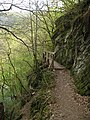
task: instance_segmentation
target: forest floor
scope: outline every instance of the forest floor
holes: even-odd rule
[[[54,100],[54,101],[51,106],[52,115],[50,119],[51,120],[90,120],[90,107],[89,102],[90,98],[87,96],[82,96],[77,93],[76,90],[74,83],[73,77],[71,76],[69,71],[62,66],[60,65],[56,62],[55,63],[55,68],[58,69],[54,71],[55,77],[55,86],[52,90],[52,97]],[[29,107],[30,103],[28,102],[24,107],[22,110],[23,118],[20,120],[29,120],[29,115],[30,111]]]
[[[90,98],[86,96],[82,96],[77,93],[75,89],[76,89],[74,83],[74,81],[68,70],[64,69],[59,69],[61,70],[56,70],[55,73],[56,77],[55,75],[55,87],[52,92],[53,98],[54,96],[54,101],[55,101],[53,105],[52,103],[52,115],[50,120],[90,120],[90,109],[89,100]],[[61,68],[64,66],[60,66],[56,61],[55,63],[55,67]]]

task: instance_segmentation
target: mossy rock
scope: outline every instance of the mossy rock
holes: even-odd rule
[[[82,95],[90,95],[90,60],[90,25],[90,8],[89,8],[90,1],[87,0],[86,2],[82,2],[81,7],[80,5],[76,5],[78,10],[79,7],[79,11],[78,13],[74,13],[78,11],[73,11],[74,10],[76,9],[72,8],[72,10],[71,14],[70,11],[61,17],[56,21],[56,27],[57,27],[55,32],[54,33],[52,37],[55,42],[54,42],[57,47],[58,44],[59,48],[56,54],[56,61],[57,61],[61,64],[62,64],[73,72],[73,76],[74,75],[76,80],[75,81],[76,85],[78,89],[78,92]],[[65,24],[66,26],[68,23],[68,26],[65,30]],[[89,4],[87,4],[88,2]]]

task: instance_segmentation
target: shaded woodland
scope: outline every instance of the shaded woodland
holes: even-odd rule
[[[53,69],[50,69],[48,60],[45,62],[43,58],[46,50],[54,53],[53,59],[61,64],[71,71],[71,73],[75,80],[75,84],[77,88],[77,91],[79,94],[89,96],[90,94],[90,35],[90,4],[89,0],[83,1],[85,0],[60,0],[42,1],[42,2],[38,0],[36,1],[27,0],[26,4],[24,0],[17,3],[13,0],[10,2],[4,1],[0,2],[0,120],[21,120],[23,115],[22,109],[24,108],[24,105],[28,103],[29,111],[28,116],[28,120],[49,120],[52,114],[50,109],[50,105],[51,105],[53,101],[51,95],[51,90],[54,86],[54,78],[55,78]],[[13,11],[14,7],[18,12]]]

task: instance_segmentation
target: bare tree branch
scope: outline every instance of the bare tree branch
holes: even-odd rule
[[[28,51],[30,51],[29,48],[32,49],[32,48],[25,43],[24,40],[23,40],[15,35],[13,32],[8,29],[4,27],[0,26],[0,29],[2,29],[6,31],[12,35],[17,39],[20,41],[27,47]]]
[[[35,14],[36,10],[35,9],[31,9],[23,8],[15,4],[11,3],[1,3],[2,4],[8,4],[9,5],[10,4],[10,7],[8,9],[4,9],[0,10],[0,12],[4,11],[8,11],[12,9],[12,7],[15,7],[22,10],[31,12]],[[52,12],[56,12],[56,10],[50,10],[48,11],[48,9],[46,10],[41,9],[45,6],[46,6],[48,5],[43,5],[42,8],[40,8],[42,12]],[[60,12],[58,9],[57,12]],[[39,11],[38,9],[37,11]]]
[[[11,6],[7,9],[0,10],[0,12],[7,11],[11,10],[12,8],[12,3]]]
[[[10,4],[9,2],[10,6],[10,7],[6,9],[5,9],[3,5],[6,3],[1,3],[0,1],[0,5],[2,5],[3,9],[0,10],[0,12],[7,11],[11,10],[12,9],[13,1],[13,0],[12,1]]]

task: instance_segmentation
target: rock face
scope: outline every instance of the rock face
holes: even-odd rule
[[[56,55],[56,60],[61,64],[65,66],[69,69],[70,69],[75,78],[75,83],[78,89],[78,92],[82,95],[90,95],[90,5],[90,1],[86,0],[88,1],[81,3],[81,5],[77,5],[71,10],[67,13],[59,18],[56,22],[56,30],[52,36],[53,42],[58,49]]]

